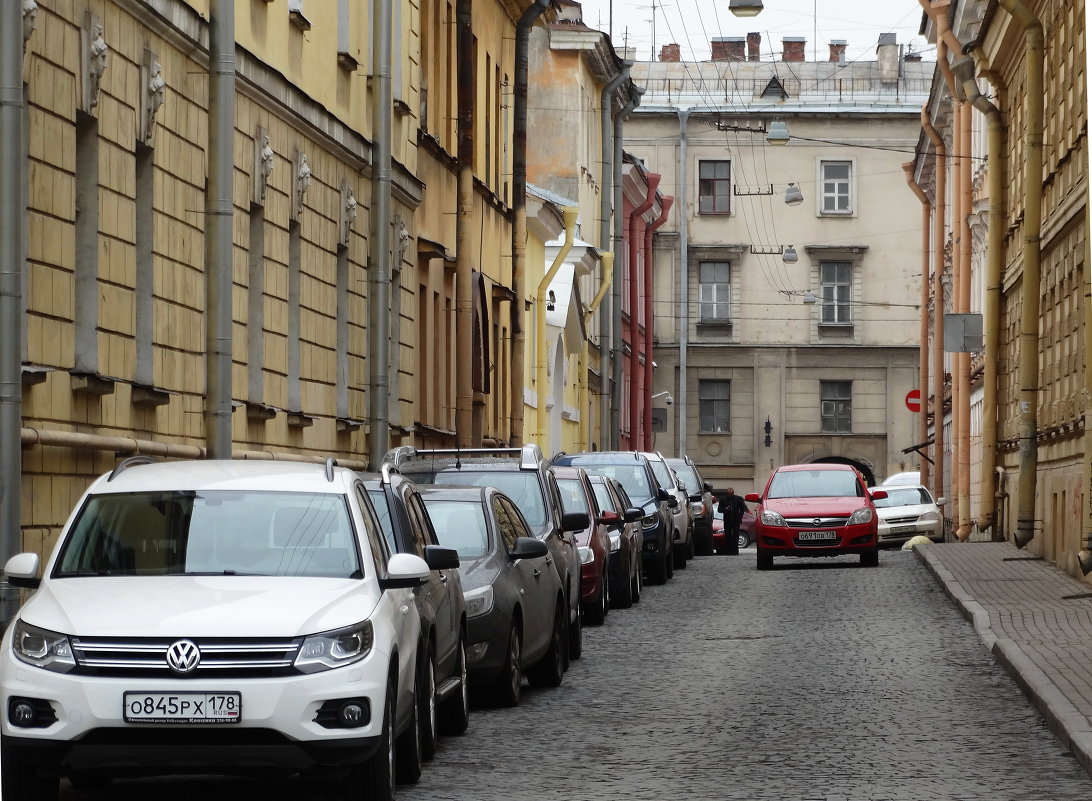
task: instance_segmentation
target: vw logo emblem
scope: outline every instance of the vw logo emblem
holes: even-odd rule
[[[179,640],[169,646],[166,653],[166,660],[168,665],[174,672],[182,674],[190,673],[197,668],[201,660],[200,650],[196,644],[189,640]]]

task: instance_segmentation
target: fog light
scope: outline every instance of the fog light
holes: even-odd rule
[[[339,721],[346,727],[358,727],[365,724],[365,710],[359,702],[355,701],[349,701],[342,704],[338,712]]]
[[[33,707],[29,702],[21,701],[13,704],[10,709],[10,720],[13,726],[29,727],[33,724],[35,717],[35,711]]]

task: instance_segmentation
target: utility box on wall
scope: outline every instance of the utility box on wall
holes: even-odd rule
[[[948,313],[944,314],[944,352],[980,352],[983,348],[983,316],[979,313],[959,314]]]

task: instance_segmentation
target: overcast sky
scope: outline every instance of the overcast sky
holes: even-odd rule
[[[615,47],[620,51],[625,45],[636,47],[638,60],[657,59],[663,44],[678,43],[684,60],[704,60],[709,58],[709,41],[715,37],[745,36],[749,32],[761,32],[763,60],[780,55],[783,37],[804,37],[807,41],[807,60],[828,60],[830,40],[847,41],[846,60],[874,60],[876,44],[881,33],[895,32],[898,44],[906,44],[929,60],[935,58],[933,49],[918,33],[923,11],[917,0],[764,0],[764,10],[756,17],[738,19],[729,10],[729,0],[577,0],[582,4],[584,24],[611,34]]]

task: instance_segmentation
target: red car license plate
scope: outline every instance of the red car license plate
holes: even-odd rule
[[[797,538],[802,541],[829,540],[837,540],[838,534],[833,531],[802,531],[798,533]]]

